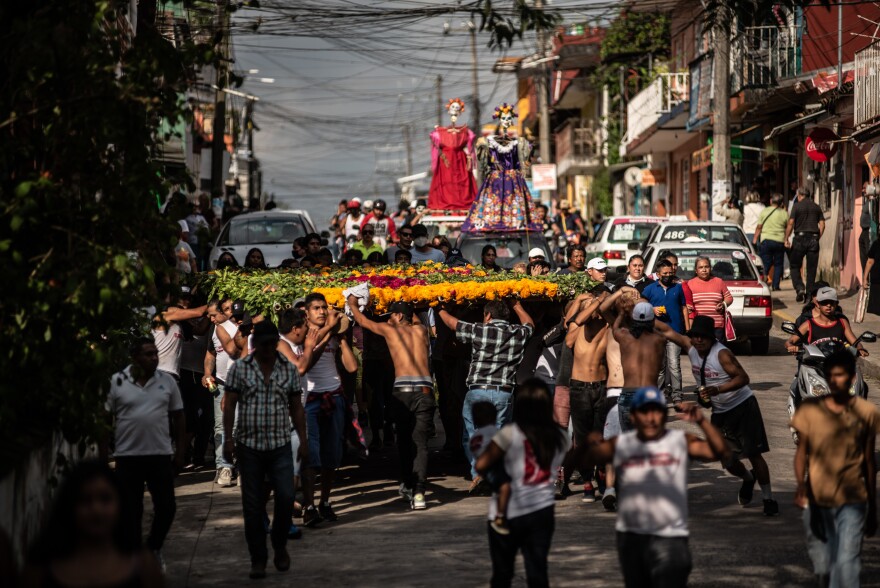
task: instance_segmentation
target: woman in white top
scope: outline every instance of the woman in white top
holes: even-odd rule
[[[759,216],[766,206],[760,200],[760,195],[756,192],[752,191],[747,193],[745,199],[745,203],[743,211],[744,218],[742,227],[750,244],[753,240],[759,221]]]
[[[502,462],[511,480],[511,496],[507,511],[508,535],[500,535],[488,525],[490,554],[492,561],[492,586],[510,586],[513,577],[516,552],[522,550],[528,586],[549,586],[547,561],[554,529],[554,485],[556,474],[570,445],[566,432],[554,423],[552,395],[546,384],[534,377],[521,385],[517,391],[513,412],[513,422],[500,430],[476,463],[476,470],[483,475],[496,464]],[[489,506],[489,522],[495,519],[497,505],[494,495]]]

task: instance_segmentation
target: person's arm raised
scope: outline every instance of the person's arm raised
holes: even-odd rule
[[[384,335],[384,331],[388,324],[385,323],[378,323],[365,316],[360,310],[358,306],[358,301],[357,297],[350,295],[347,300],[349,308],[350,309],[355,322],[363,328],[367,329],[372,332],[380,335]]]
[[[696,403],[686,402],[681,404],[682,412],[682,418],[686,421],[695,423],[700,427],[705,435],[705,440],[689,433],[687,434],[688,452],[692,458],[708,461],[720,460],[724,464],[730,459],[731,453],[729,448],[718,429],[705,417],[703,411]]]
[[[448,328],[454,332],[456,332],[459,321],[456,317],[450,314],[445,308],[441,308],[438,313],[437,313],[439,317]]]
[[[679,333],[661,321],[655,320],[654,325],[655,330],[663,337],[669,341],[673,342],[686,352],[688,352],[692,345],[690,338]]]
[[[528,326],[534,329],[534,321],[522,305],[520,300],[516,299],[512,304],[512,308],[516,314],[520,322],[524,326]]]

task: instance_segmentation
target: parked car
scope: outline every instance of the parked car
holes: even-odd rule
[[[231,253],[239,264],[243,265],[248,251],[255,247],[261,250],[268,267],[278,267],[284,259],[290,258],[293,240],[308,234],[317,232],[308,214],[300,210],[275,210],[270,211],[252,212],[235,216],[226,223],[218,236],[209,256],[209,267],[215,269],[220,256],[226,252]]]
[[[611,265],[625,265],[629,257],[642,251],[641,244],[656,225],[668,220],[664,217],[640,216],[619,216],[606,218],[599,227],[592,241],[585,246],[588,260],[598,256],[602,257]]]
[[[541,233],[522,231],[520,232],[504,232],[471,234],[467,233],[459,235],[455,245],[461,252],[464,258],[475,265],[480,264],[482,251],[486,245],[493,245],[496,249],[497,256],[496,263],[505,269],[509,269],[518,262],[528,262],[528,254],[531,249],[537,247],[542,249],[545,253],[545,258],[551,266],[551,270],[556,268],[552,253],[552,249],[546,238]]]
[[[748,239],[740,226],[735,223],[711,221],[679,221],[660,223],[653,228],[640,246],[643,251],[651,244],[663,241],[674,241],[690,243],[709,242],[726,242],[740,245],[749,249],[749,257],[758,269],[761,276],[763,276],[763,264],[756,249]]]
[[[749,257],[749,249],[739,244],[715,242],[708,242],[696,244],[667,241],[650,244],[644,253],[646,261],[646,270],[651,273],[656,272],[658,261],[671,251],[679,260],[678,277],[687,281],[695,276],[695,264],[698,257],[708,257],[711,262],[713,275],[722,279],[733,296],[733,304],[727,309],[731,314],[738,341],[749,340],[753,354],[765,355],[769,347],[769,335],[772,325],[772,303],[770,289],[760,278],[756,267]]]

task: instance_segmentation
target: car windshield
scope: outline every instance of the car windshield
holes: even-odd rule
[[[695,276],[695,265],[698,257],[709,257],[712,269],[712,275],[726,281],[756,281],[757,277],[750,261],[745,253],[740,250],[714,249],[710,247],[702,247],[698,249],[685,249],[665,250],[657,257],[657,261],[662,260],[667,253],[674,253],[678,258],[679,266],[677,276],[687,281]],[[657,271],[656,262],[652,271]]]
[[[684,241],[690,238],[702,239],[706,241],[725,242],[741,245],[748,247],[747,241],[743,233],[738,227],[732,226],[723,226],[701,225],[695,223],[691,224],[674,225],[664,227],[662,235],[658,241]]]
[[[610,243],[626,243],[634,241],[641,241],[645,240],[651,231],[656,225],[656,223],[646,222],[636,222],[628,220],[618,220],[611,226],[607,240]]]
[[[292,243],[295,239],[306,236],[305,226],[300,218],[293,216],[289,218],[238,219],[232,221],[229,226],[228,245],[242,245],[280,243]]]
[[[527,237],[523,235],[509,236],[463,236],[460,246],[463,257],[474,264],[480,264],[483,247],[490,244],[496,248],[497,257],[496,262],[499,266],[509,269],[518,262],[528,262],[528,253],[531,248],[538,247],[545,251],[545,259],[551,260],[546,241],[535,236],[531,235]]]

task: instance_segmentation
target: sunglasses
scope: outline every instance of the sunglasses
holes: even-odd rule
[[[364,235],[373,235],[376,233],[373,231],[362,231],[361,234]]]
[[[413,235],[413,233],[409,232],[401,232],[403,233],[399,233],[401,237],[412,237]]]
[[[825,301],[817,301],[817,303],[821,306],[833,306],[837,304],[837,302],[832,300],[829,300]]]

